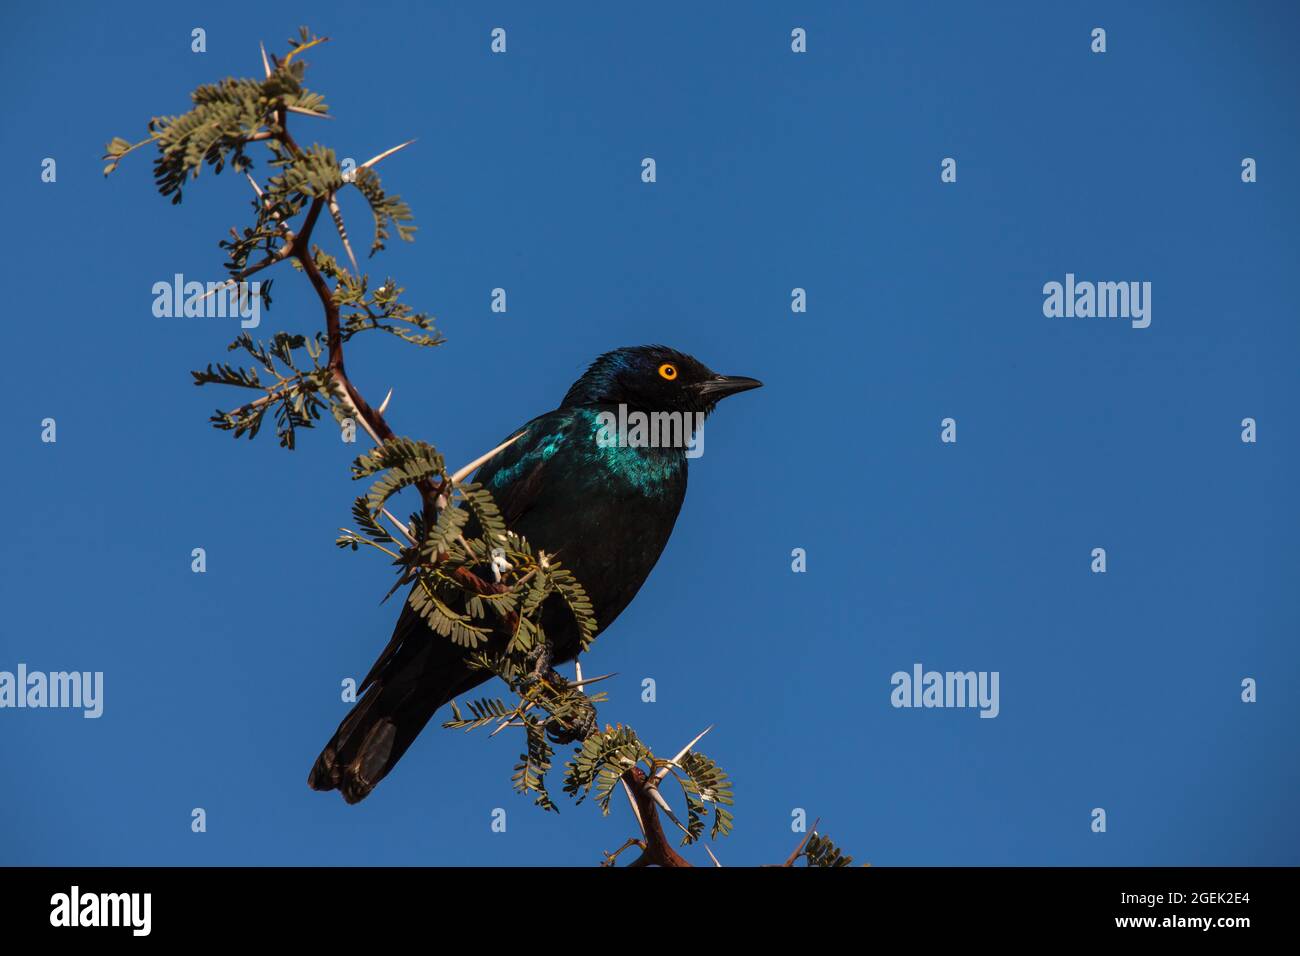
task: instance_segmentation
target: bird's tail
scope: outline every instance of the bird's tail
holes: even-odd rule
[[[392,768],[445,700],[440,697],[416,697],[395,693],[393,689],[374,684],[346,717],[316,760],[308,779],[310,788],[322,791],[337,789],[348,803],[353,804],[365,798]]]
[[[438,709],[449,700],[490,677],[489,673],[471,669],[465,662],[463,650],[429,630],[423,622],[407,612],[399,622],[394,637],[361,686],[364,693],[315,761],[307,781],[311,789],[322,791],[337,789],[348,803],[354,804],[364,799],[393,768]]]

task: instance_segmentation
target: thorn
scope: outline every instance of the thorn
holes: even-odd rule
[[[208,290],[198,301],[201,301],[211,295],[224,291],[237,285],[237,281],[233,279],[225,281],[216,287]]]
[[[689,743],[666,765],[660,768],[656,773],[654,778],[656,781],[661,780],[665,777],[673,766],[677,766],[681,760],[706,734],[712,730],[714,725],[710,725]]]
[[[339,207],[334,193],[330,193],[328,197],[328,208],[353,269],[354,275],[359,275],[360,271],[347,234]]]
[[[362,164],[359,168],[363,169],[371,167],[391,155],[413,144],[416,140],[412,139],[381,153]]]
[[[611,673],[591,678],[575,681],[569,686],[574,687],[584,687],[602,681],[609,679],[618,675],[615,673]]]
[[[522,431],[500,445],[461,468],[450,477],[451,484],[458,484],[482,465],[523,436],[526,432]]]
[[[648,837],[647,831],[638,805],[631,788],[627,781],[624,777],[619,777],[620,781],[624,789],[641,832],[644,839]]]
[[[239,284],[254,274],[280,262],[288,257],[293,248],[295,235],[287,228],[282,235],[285,241],[284,245],[262,261],[246,268],[237,275],[208,290],[204,295],[200,297],[200,301],[218,292],[222,292]]]
[[[387,408],[393,394],[393,389],[390,388],[385,398],[381,403],[377,411],[382,415]]]
[[[202,295],[198,301],[202,301],[215,294],[227,291],[236,287],[244,280],[240,279],[232,279],[226,280],[215,287],[210,289]]]
[[[673,812],[671,807],[662,795],[656,786],[647,786],[647,790],[652,799],[672,818]]]
[[[268,78],[272,75],[272,71],[264,44],[259,41],[259,46],[261,53],[262,62],[264,69],[265,77]]]
[[[519,727],[527,726],[523,721],[516,722],[512,722],[515,716],[521,716],[533,707],[534,703],[530,701],[526,703],[523,707],[512,713],[505,718],[505,722],[492,731],[489,737],[493,737],[502,730],[512,726]]]
[[[811,837],[817,833],[817,828],[820,822],[820,818],[816,818],[812,827],[799,842],[795,849],[782,866],[785,867],[792,867]]]
[[[251,174],[246,171],[245,172],[246,177],[259,199],[263,197],[263,191]]]
[[[333,115],[319,112],[300,107],[286,105],[284,108],[286,111],[311,117],[331,120],[335,118]]]
[[[575,679],[576,683],[575,686],[582,686],[583,682],[582,670],[580,662],[575,659]]]
[[[718,860],[710,848],[705,843],[704,848],[710,857],[713,862],[715,867],[720,868],[723,866]]]
[[[413,545],[415,541],[413,536],[405,525],[393,515],[389,512],[387,508],[382,508],[381,513],[391,521]]]
[[[689,836],[690,832],[688,828],[682,824],[670,809],[664,808],[665,814],[669,817],[670,821],[676,825],[681,831]],[[652,788],[652,793],[657,793],[657,791]]]
[[[367,420],[360,413],[348,392],[345,384],[335,376],[334,382],[338,389],[338,397],[345,410],[352,419],[360,424],[377,446],[384,443]],[[407,532],[407,537],[413,539]]]

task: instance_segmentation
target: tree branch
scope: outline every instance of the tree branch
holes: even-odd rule
[[[668,840],[659,818],[657,805],[650,793],[654,786],[653,780],[639,767],[632,767],[622,777],[628,784],[644,833],[644,846],[641,854],[629,867],[655,866],[679,868],[693,866],[679,854]]]

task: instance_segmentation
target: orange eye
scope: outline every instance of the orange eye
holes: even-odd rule
[[[671,381],[677,377],[678,373],[676,366],[670,363],[664,363],[658,369],[658,373],[663,379]]]

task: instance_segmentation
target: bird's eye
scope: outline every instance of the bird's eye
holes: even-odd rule
[[[678,373],[676,366],[670,363],[665,363],[658,367],[658,373],[663,379],[671,381],[677,377]]]

